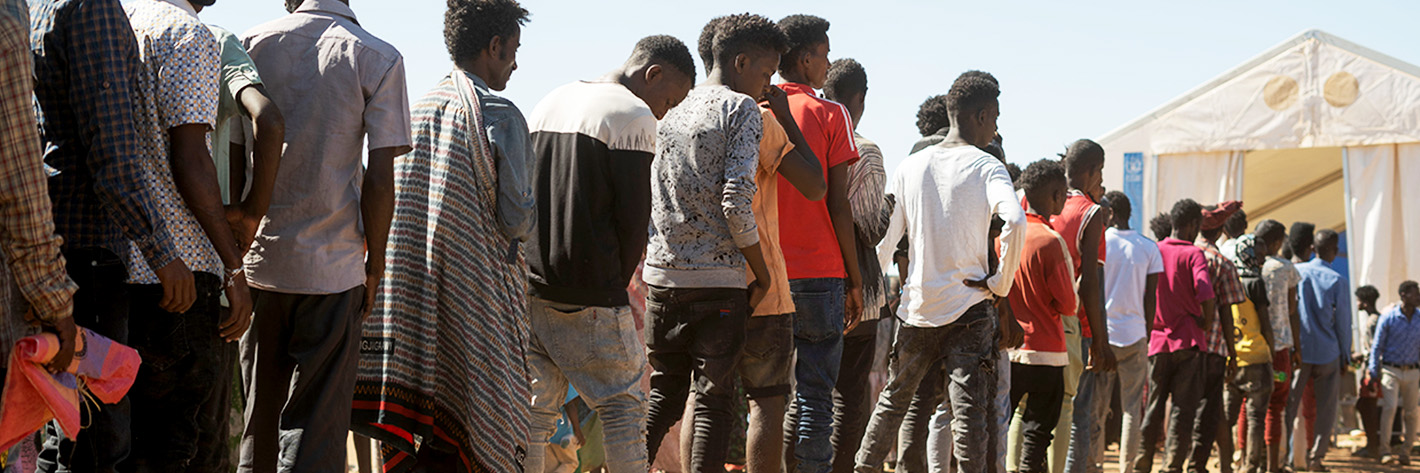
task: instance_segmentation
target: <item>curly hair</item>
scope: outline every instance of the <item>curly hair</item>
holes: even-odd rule
[[[779,29],[785,34],[788,42],[788,49],[784,53],[780,63],[780,73],[791,72],[802,56],[812,47],[828,40],[827,32],[831,26],[827,20],[817,16],[797,14],[788,16],[780,20],[778,24]]]
[[[1104,149],[1097,143],[1088,139],[1080,139],[1068,146],[1066,151],[1062,156],[1062,163],[1070,176],[1077,176],[1093,170],[1104,163],[1105,159]]]
[[[1355,295],[1359,301],[1368,302],[1373,305],[1374,305],[1380,296],[1378,289],[1374,286],[1370,285],[1367,285],[1356,288]]]
[[[1202,213],[1203,207],[1192,199],[1185,198],[1176,202],[1170,213],[1170,223],[1173,228],[1185,227],[1189,225],[1198,223],[1202,221]]]
[[[1066,182],[1064,168],[1057,162],[1050,159],[1042,159],[1028,165],[1020,178],[1021,187],[1028,195],[1043,189],[1048,185]]]
[[[704,68],[707,74],[711,71],[714,59],[714,46],[715,36],[718,30],[718,25],[727,17],[722,16],[713,18],[706,23],[703,28],[698,39],[697,48],[697,52],[702,62]]]
[[[954,82],[947,95],[948,109],[952,111],[971,112],[979,111],[998,99],[1000,94],[999,84],[991,74],[980,71],[969,71],[960,75]]]
[[[633,62],[640,61],[668,66],[672,67],[694,80],[696,73],[693,60],[686,45],[680,40],[672,36],[664,35],[652,35],[639,40],[635,46],[631,57]]]
[[[1288,233],[1288,239],[1284,247],[1285,251],[1284,256],[1288,258],[1301,255],[1310,247],[1314,247],[1315,239],[1315,225],[1310,223],[1302,222],[1294,222]]]
[[[1155,235],[1156,240],[1161,241],[1171,236],[1172,232],[1172,225],[1169,214],[1160,213],[1154,217],[1149,222],[1150,231]]]
[[[832,62],[828,70],[827,77],[823,90],[826,99],[841,102],[855,94],[866,93],[868,89],[866,72],[863,66],[856,60],[849,58],[842,58]]]
[[[916,126],[922,137],[930,136],[939,130],[950,127],[947,94],[930,96],[921,104],[917,113]]]
[[[1115,218],[1122,221],[1128,221],[1132,214],[1132,205],[1127,195],[1119,191],[1110,191],[1105,194],[1104,198],[1107,202]]]
[[[448,7],[445,17],[445,41],[451,57],[456,64],[472,60],[489,47],[492,39],[496,37],[506,38],[516,32],[520,26],[528,22],[530,13],[515,0],[448,0]]]
[[[762,16],[748,13],[742,13],[718,18],[707,24],[707,28],[714,24],[712,45],[713,61],[718,62],[731,58],[755,48],[768,49],[782,54],[788,47],[788,39],[772,20]]]
[[[1227,219],[1226,219],[1222,227],[1228,235],[1236,237],[1246,233],[1247,229],[1248,219],[1246,212],[1242,209],[1239,209]]]

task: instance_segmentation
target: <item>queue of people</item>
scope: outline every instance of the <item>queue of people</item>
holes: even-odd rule
[[[1162,446],[1164,472],[1207,471],[1215,443],[1223,472],[1323,471],[1345,373],[1359,365],[1370,456],[1404,466],[1420,419],[1420,286],[1402,283],[1397,304],[1379,311],[1369,286],[1359,308],[1370,315],[1363,351],[1353,351],[1349,283],[1330,266],[1341,250],[1336,231],[1264,220],[1250,230],[1241,201],[1206,205],[1184,198],[1150,223],[1155,240],[1129,226],[1134,207],[1125,194],[1104,189],[1105,149],[1086,138],[1021,170],[1007,163],[998,121],[1002,88],[991,73],[968,70],[923,104],[917,120],[923,139],[889,176],[877,144],[857,132],[868,102],[868,71],[854,59],[830,60],[830,21],[813,15],[728,14],[708,21],[695,45],[705,76],[685,43],[668,35],[646,36],[610,73],[558,87],[526,114],[500,93],[512,80],[527,10],[514,0],[448,0],[444,38],[455,68],[411,107],[400,52],[364,29],[346,0],[286,0],[288,14],[236,36],[200,20],[205,0],[0,0],[0,153],[0,247],[15,287],[0,323],[0,356],[20,337],[46,330],[62,340],[50,370],[67,369],[79,325],[137,349],[144,361],[125,400],[89,409],[77,437],[52,423],[32,439],[34,471],[344,472],[350,431],[379,441],[385,472],[545,472],[561,467],[561,428],[570,421],[579,445],[586,436],[571,398],[597,419],[597,469],[644,473],[671,451],[681,471],[724,471],[733,433],[744,428],[748,471],[875,472],[892,456],[898,471],[1102,472],[1111,399],[1121,400],[1120,471],[1151,472]],[[226,433],[235,396],[244,430],[234,456]],[[876,391],[870,375],[877,351],[889,352],[886,383]],[[0,472],[22,464],[17,450],[0,458]],[[1390,445],[1396,417],[1404,418],[1404,443]],[[1308,430],[1302,441],[1288,442],[1294,424]],[[881,276],[895,266],[898,285]]]

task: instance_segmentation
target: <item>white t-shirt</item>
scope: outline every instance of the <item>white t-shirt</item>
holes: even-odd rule
[[[1106,250],[1105,275],[1104,279],[1108,330],[1111,345],[1122,347],[1135,344],[1147,335],[1145,319],[1145,293],[1147,276],[1162,273],[1164,269],[1162,257],[1156,242],[1133,230],[1121,230],[1111,227],[1105,231]]]

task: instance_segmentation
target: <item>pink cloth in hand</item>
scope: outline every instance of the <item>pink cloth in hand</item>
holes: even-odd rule
[[[86,388],[101,402],[111,404],[122,399],[134,382],[141,359],[135,350],[79,326],[74,358],[66,372],[51,374],[43,367],[58,353],[60,344],[57,336],[48,333],[26,337],[17,342],[10,359],[0,404],[0,450],[5,450],[42,427],[49,420],[56,419],[68,438],[74,439],[81,428],[80,421],[78,379],[82,379]]]

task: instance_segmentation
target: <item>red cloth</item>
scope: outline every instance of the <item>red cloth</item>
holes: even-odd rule
[[[1077,190],[1072,189],[1060,215],[1052,216],[1051,221],[1052,227],[1058,231],[1065,240],[1074,264],[1074,271],[1077,277],[1081,275],[1084,267],[1079,246],[1086,224],[1091,219],[1099,212],[1101,207],[1097,204],[1087,195]],[[1093,337],[1090,326],[1082,306],[1077,311],[1081,317],[1081,336],[1087,338]],[[1097,264],[1104,264],[1106,252],[1104,236],[1104,228],[1102,224],[1098,243]],[[1093,271],[1095,266],[1089,266]]]
[[[1220,204],[1213,210],[1204,210],[1203,215],[1202,230],[1212,230],[1221,228],[1228,218],[1242,208],[1242,201],[1228,201]]]
[[[780,241],[787,266],[789,279],[822,278],[846,278],[842,256],[827,208],[827,198],[815,202],[807,199],[781,175],[778,190]],[[784,83],[779,85],[788,95],[789,108],[811,150],[818,159],[827,182],[830,168],[856,162],[859,158],[848,112],[841,104],[818,97],[810,86],[794,83]]]
[[[66,436],[72,440],[81,429],[80,421],[78,379],[100,401],[107,404],[116,403],[125,395],[134,382],[141,360],[136,350],[115,342],[81,327],[79,331],[75,356],[66,372],[51,375],[44,367],[59,351],[59,339],[51,333],[25,337],[17,342],[10,360],[0,407],[0,451],[4,451],[36,431],[51,419],[57,419]]]
[[[1074,315],[1078,306],[1074,285],[1074,271],[1064,238],[1053,230],[1043,216],[1027,212],[1026,238],[1022,251],[1022,260],[1015,275],[1015,281],[1009,294],[1012,312],[1025,331],[1025,342],[1012,358],[1012,362],[1057,366],[1068,364],[1066,342],[1061,319],[1061,315]]]
[[[1164,263],[1164,274],[1157,280],[1156,311],[1149,351],[1150,356],[1197,347],[1201,349],[1205,344],[1205,333],[1198,325],[1196,319],[1202,313],[1201,302],[1215,298],[1206,260],[1202,250],[1190,243],[1173,238],[1167,238],[1158,244]]]

